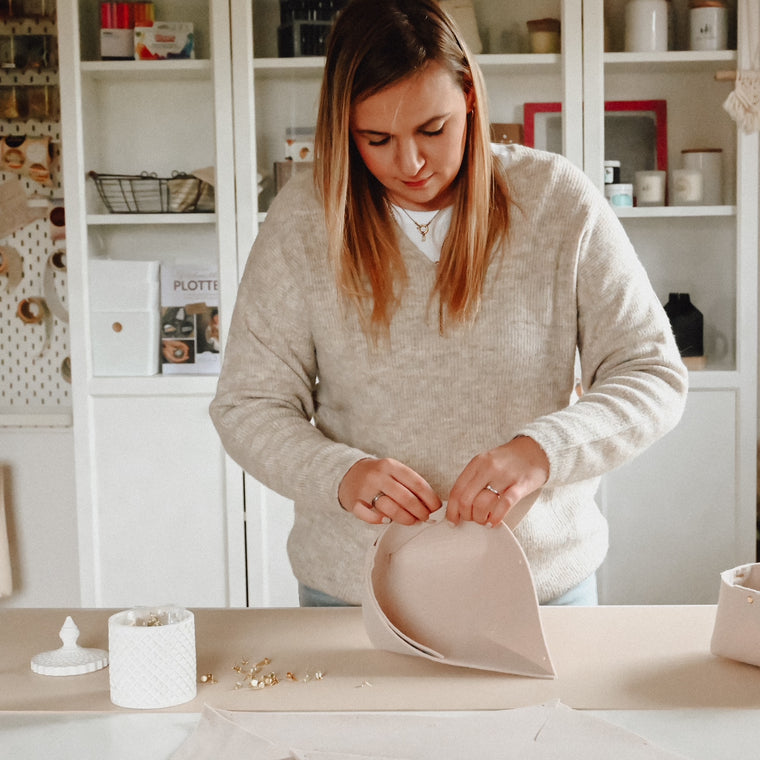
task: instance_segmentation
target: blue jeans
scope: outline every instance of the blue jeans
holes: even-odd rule
[[[594,573],[583,581],[563,594],[543,604],[549,606],[598,606],[598,595],[596,574]]]
[[[596,574],[592,574],[590,577],[560,596],[543,604],[554,606],[596,606],[598,602]],[[335,597],[304,585],[298,582],[299,603],[301,607],[342,607],[355,606]]]

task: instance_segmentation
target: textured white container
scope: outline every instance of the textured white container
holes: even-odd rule
[[[122,707],[149,709],[161,708],[181,704],[191,700],[196,696],[196,659],[194,617],[190,611],[170,606],[157,608],[138,608],[117,613],[109,617],[110,696],[113,703]],[[163,624],[151,626],[145,622],[156,618]]]
[[[625,9],[625,52],[659,52],[668,50],[669,5],[667,0],[629,0]]]

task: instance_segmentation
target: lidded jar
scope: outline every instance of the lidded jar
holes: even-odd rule
[[[669,0],[628,0],[625,10],[625,52],[659,52],[668,50],[669,18],[671,10]]]
[[[689,13],[690,35],[690,49],[695,50],[723,50],[727,48],[728,40],[728,9],[725,0],[691,0]]]

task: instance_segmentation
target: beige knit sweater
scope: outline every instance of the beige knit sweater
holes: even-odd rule
[[[506,251],[491,265],[480,312],[474,323],[439,334],[436,309],[428,306],[437,266],[398,233],[410,281],[391,327],[391,349],[370,348],[354,314],[341,303],[326,256],[323,211],[306,174],[292,180],[277,197],[256,239],[242,280],[211,415],[227,451],[253,477],[295,501],[295,523],[287,545],[295,576],[307,585],[352,602],[360,601],[366,550],[378,531],[342,510],[337,501],[338,484],[353,462],[365,456],[394,457],[423,474],[444,500],[461,470],[476,453],[495,447],[520,434],[532,436],[550,459],[550,481],[516,532],[530,562],[541,602],[565,592],[596,570],[607,552],[607,525],[594,500],[599,476],[631,459],[677,423],[685,401],[687,378],[667,318],[615,214],[582,172],[558,156],[514,146],[507,162],[514,205]],[[583,399],[571,406],[576,345],[582,358]]]

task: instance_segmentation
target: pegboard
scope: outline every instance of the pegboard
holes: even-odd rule
[[[26,299],[44,297],[46,271],[51,254],[65,257],[65,238],[54,240],[48,211],[63,206],[61,167],[60,122],[34,119],[16,120],[0,120],[0,139],[7,136],[50,137],[51,143],[50,184],[42,184],[23,174],[0,170],[0,185],[12,179],[20,179],[31,205],[39,209],[43,216],[0,240],[0,245],[14,249],[21,256],[22,278],[16,287],[9,293],[9,278],[0,274],[0,422],[6,426],[23,419],[19,424],[27,424],[31,415],[44,415],[67,420],[71,405],[68,324],[53,314],[48,316],[48,325],[24,322],[17,314],[19,303]],[[47,85],[58,92],[58,72],[55,67],[41,70],[0,69],[0,86]],[[54,20],[29,21],[11,21],[0,24],[0,34],[27,33],[57,35]],[[59,305],[67,309],[66,267],[60,266],[52,271],[52,283]]]

